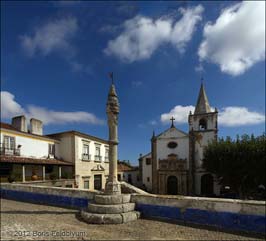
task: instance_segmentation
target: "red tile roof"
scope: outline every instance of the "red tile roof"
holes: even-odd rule
[[[19,131],[11,125],[6,123],[2,123],[1,121],[0,126],[1,128],[8,129],[16,131]]]
[[[49,159],[33,158],[23,157],[8,155],[1,155],[0,158],[0,163],[11,163],[28,164],[43,164],[60,165],[69,165],[71,166],[75,164],[68,162],[62,160],[54,159]]]
[[[58,141],[58,139],[45,135],[41,135],[33,134],[28,132],[24,132],[17,129],[10,124],[6,123],[0,122],[0,128],[6,129],[14,131],[25,134],[31,136],[39,137],[44,138],[51,140],[55,140]]]
[[[129,164],[121,162],[118,162],[118,167],[117,165],[118,172],[121,172],[134,171],[138,169],[138,167],[134,167]]]

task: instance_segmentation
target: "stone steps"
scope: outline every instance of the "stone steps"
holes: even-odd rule
[[[109,205],[116,204],[129,203],[130,201],[130,194],[120,194],[118,195],[95,195],[94,199],[97,204]]]
[[[84,221],[91,224],[120,224],[125,223],[136,220],[140,217],[140,212],[136,211],[132,211],[118,214],[102,214],[92,213],[85,211],[81,211],[81,216]]]
[[[135,203],[129,203],[115,204],[111,204],[107,205],[97,204],[92,203],[88,205],[88,212],[94,213],[105,214],[113,214],[124,213],[132,211],[134,211],[135,207]]]
[[[125,194],[107,195],[104,194],[100,195],[95,195],[94,199],[94,203],[89,203],[87,210],[81,210],[81,216],[84,221],[91,224],[119,224],[128,222],[136,220],[140,217],[140,212],[134,211],[135,207],[135,203],[130,203],[130,194]]]

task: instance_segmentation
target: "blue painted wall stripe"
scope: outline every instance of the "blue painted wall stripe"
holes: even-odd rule
[[[182,212],[180,208],[176,207],[164,206],[136,203],[136,209],[145,217],[160,217],[172,219],[180,221],[184,221],[190,223],[200,224],[205,225],[214,226],[231,230],[248,231],[260,233],[266,233],[266,216],[253,215],[249,215],[227,212],[214,212],[203,210],[188,208]]]
[[[167,218],[181,221],[218,227],[233,230],[248,231],[260,233],[266,233],[266,216],[252,215],[247,215],[235,213],[225,212],[213,212],[205,210],[194,209],[190,208],[183,210],[177,207],[146,204],[136,203],[136,209],[141,212],[144,217],[154,217]],[[81,198],[66,196],[46,194],[12,190],[4,189],[0,188],[2,198],[35,203],[58,206],[81,209],[87,207],[92,200],[85,198]]]
[[[28,192],[20,191],[13,190],[1,189],[1,196],[2,198],[15,200],[29,202],[35,203],[52,205],[65,207],[76,208],[80,209],[81,208],[86,208],[89,203],[91,201],[85,198],[81,198],[66,196],[53,195],[49,194],[37,193]]]

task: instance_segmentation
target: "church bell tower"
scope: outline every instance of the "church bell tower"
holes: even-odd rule
[[[189,129],[189,187],[189,191],[191,195],[195,194],[200,195],[200,181],[201,175],[205,172],[202,168],[202,163],[204,147],[206,147],[211,141],[217,140],[218,124],[218,113],[217,109],[213,110],[211,109],[205,90],[203,83],[202,82],[198,98],[194,113],[190,112],[188,117]]]

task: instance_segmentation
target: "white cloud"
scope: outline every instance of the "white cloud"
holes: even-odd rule
[[[265,59],[265,1],[244,1],[223,10],[215,23],[207,23],[204,28],[204,38],[199,48],[198,53],[200,60],[206,60],[220,66],[221,71],[233,75],[238,75],[243,73],[256,63]]]
[[[150,58],[154,51],[161,45],[166,43],[170,43],[176,47],[179,52],[183,52],[187,43],[191,38],[196,26],[197,22],[201,20],[201,15],[203,11],[203,7],[199,4],[197,7],[184,9],[183,7],[179,9],[183,17],[178,21],[174,22],[173,18],[169,17],[165,19],[162,18],[155,20],[148,17],[138,15],[132,19],[126,21],[123,25],[124,30],[117,38],[109,41],[106,49],[104,49],[104,53],[108,55],[113,55],[126,62],[133,62],[139,60]]]
[[[191,106],[185,106],[177,105],[172,110],[171,109],[169,113],[165,113],[161,115],[161,122],[165,123],[169,123],[170,122],[170,118],[174,117],[175,119],[175,123],[180,124],[189,122],[188,121],[188,117],[190,110],[193,114],[195,107],[190,105]]]
[[[66,112],[49,110],[45,108],[31,105],[27,106],[25,109],[21,107],[21,105],[16,102],[14,95],[6,91],[1,91],[1,118],[9,119],[17,115],[25,114],[29,119],[33,117],[41,120],[45,124],[57,124],[76,123],[99,124],[103,124],[103,120],[99,119],[93,114],[88,112],[80,111]]]
[[[263,123],[265,122],[265,115],[261,113],[248,110],[248,108],[244,107],[239,107],[233,106],[231,107],[225,107],[220,110],[218,114],[218,124],[222,126],[232,127],[236,126],[253,125]],[[195,106],[186,106],[176,105],[169,113],[165,113],[161,115],[161,121],[163,124],[170,123],[170,118],[174,117],[175,119],[175,123],[179,124],[183,124],[188,122],[188,115],[190,111],[194,113]],[[212,110],[213,112],[213,107]]]
[[[74,49],[71,44],[70,41],[75,35],[78,29],[77,19],[73,17],[67,17],[69,18],[64,18],[51,21],[40,27],[36,28],[32,36],[26,35],[20,36],[22,46],[28,56],[33,56],[38,53],[39,53],[45,56],[48,55],[54,51],[67,51],[68,54],[73,54]]]
[[[259,124],[265,122],[265,115],[261,113],[251,111],[244,107],[224,107],[226,108],[222,108],[221,113],[220,111],[219,116],[218,123],[224,126],[235,126],[250,125]]]
[[[25,112],[23,108],[22,108],[20,104],[18,104],[15,100],[15,96],[12,94],[6,91],[1,91],[1,119],[4,118],[8,118],[13,117],[17,115],[23,114]]]

